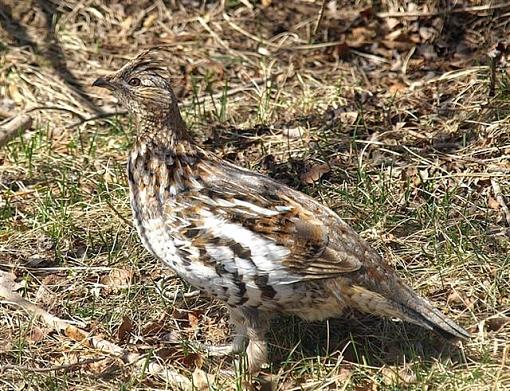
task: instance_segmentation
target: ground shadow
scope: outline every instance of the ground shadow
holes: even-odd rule
[[[365,315],[355,315],[346,319],[333,319],[326,321],[309,323],[294,317],[287,317],[276,319],[273,323],[268,336],[268,341],[270,348],[270,360],[272,364],[272,372],[276,373],[284,362],[302,357],[329,357],[334,360],[341,359],[347,363],[357,363],[376,367],[400,365],[418,362],[422,366],[429,367],[437,360],[443,360],[447,359],[455,363],[465,362],[465,355],[453,341],[448,341],[429,331],[414,325]]]
[[[23,46],[29,46],[34,53],[43,57],[51,66],[68,87],[76,93],[81,103],[97,114],[102,114],[103,110],[97,106],[86,92],[82,85],[67,65],[65,56],[56,34],[54,21],[58,14],[55,4],[51,2],[43,0],[37,0],[37,4],[45,16],[46,32],[44,39],[44,48],[31,39],[25,26],[13,17],[11,8],[8,4],[0,3],[0,24],[4,30],[8,33],[12,40],[12,45]]]

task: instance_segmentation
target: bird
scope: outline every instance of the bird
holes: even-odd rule
[[[136,133],[127,164],[127,175],[134,225],[145,248],[189,284],[226,305],[233,325],[233,339],[226,350],[230,353],[246,353],[249,373],[257,373],[268,361],[266,336],[271,318],[280,315],[295,315],[307,321],[315,321],[338,317],[348,308],[383,317],[397,318],[423,327],[449,339],[468,339],[470,334],[416,293],[398,277],[394,269],[334,211],[307,195],[261,174],[235,165],[202,148],[193,140],[181,115],[177,99],[171,87],[172,74],[156,47],[144,50],[118,70],[96,79],[92,85],[107,89],[132,116]]]

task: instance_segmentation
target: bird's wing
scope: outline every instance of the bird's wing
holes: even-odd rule
[[[356,233],[333,212],[305,195],[273,181],[269,178],[226,164],[221,170],[212,170],[203,174],[200,179],[202,187],[177,195],[183,199],[177,203],[188,206],[181,211],[168,211],[177,217],[180,212],[186,215],[187,223],[181,230],[181,235],[192,241],[192,247],[199,249],[201,258],[208,258],[218,266],[234,269],[240,273],[267,274],[273,283],[289,283],[308,280],[329,278],[361,268],[360,240]]]

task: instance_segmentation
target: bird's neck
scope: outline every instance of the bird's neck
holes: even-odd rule
[[[137,124],[137,144],[145,144],[153,148],[163,149],[169,151],[175,151],[184,149],[192,152],[195,147],[188,133],[186,124],[178,111],[164,115],[160,113],[147,113],[137,116],[136,120]]]

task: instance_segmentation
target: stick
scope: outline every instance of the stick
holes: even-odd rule
[[[32,117],[26,114],[22,114],[13,118],[12,120],[5,124],[0,127],[0,148],[7,144],[9,140],[16,136],[19,133],[23,132],[28,129],[32,126]]]
[[[326,2],[326,0],[323,0],[321,6],[316,22],[316,23],[313,30],[312,36],[314,39],[319,29],[323,18]]]
[[[44,373],[63,370],[70,371],[88,364],[104,360],[104,357],[97,357],[95,358],[87,359],[73,363],[60,365],[60,366],[49,367],[47,368],[29,367],[18,365],[8,364],[1,367],[0,371],[11,370],[27,371],[31,372],[40,373]]]

